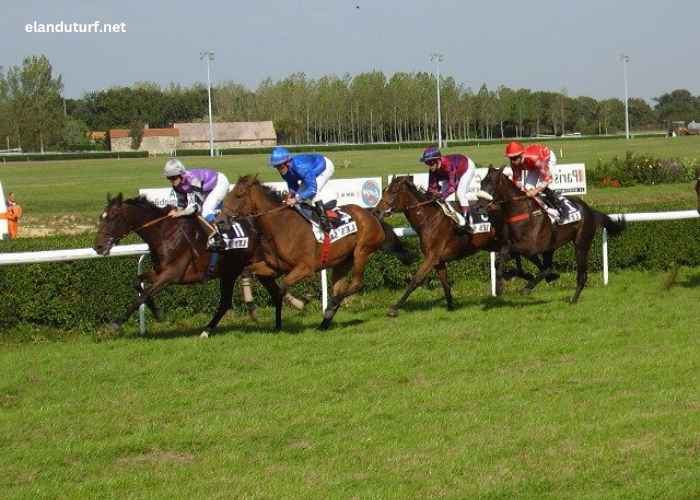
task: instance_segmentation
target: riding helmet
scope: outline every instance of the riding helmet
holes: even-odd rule
[[[524,153],[524,148],[522,144],[518,142],[514,141],[507,144],[505,156],[511,158],[519,156]]]
[[[425,163],[429,162],[433,160],[439,159],[442,157],[441,153],[438,148],[432,147],[425,149],[419,162]]]
[[[268,164],[269,166],[276,167],[286,162],[291,158],[291,153],[286,149],[281,147],[277,147],[273,149],[273,150],[270,156],[270,161]]]
[[[184,174],[186,170],[183,164],[180,160],[176,159],[171,159],[165,164],[164,169],[164,177],[175,177],[180,176]]]

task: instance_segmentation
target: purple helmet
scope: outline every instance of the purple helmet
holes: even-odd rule
[[[425,149],[419,162],[427,163],[433,160],[440,159],[442,156],[438,148],[432,147]]]

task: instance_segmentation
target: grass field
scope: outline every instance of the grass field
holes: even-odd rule
[[[322,313],[316,301],[301,313],[285,309],[283,334],[270,333],[273,310],[264,307],[258,324],[240,315],[226,316],[217,335],[207,341],[195,337],[211,313],[157,324],[150,322],[147,336],[137,337],[133,320],[116,335],[100,330],[71,335],[36,330],[4,336],[0,348],[0,498],[5,499],[388,499],[654,499],[687,500],[700,498],[700,342],[697,334],[700,268],[681,268],[677,274],[614,271],[608,286],[593,272],[577,306],[568,305],[576,277],[566,273],[559,282],[538,286],[530,298],[519,297],[516,283],[507,283],[504,297],[490,298],[487,282],[454,282],[455,312],[445,312],[441,288],[418,288],[396,320],[385,316],[402,292],[386,290],[361,293],[340,309],[328,333],[315,332]],[[150,159],[9,164],[0,166],[0,178],[6,191],[15,189],[31,224],[96,223],[107,191],[134,196],[139,188],[166,186],[161,171],[165,158]],[[590,166],[628,150],[661,156],[700,157],[698,137],[595,141],[580,139],[547,142],[565,154],[561,162],[583,162]],[[420,171],[419,149],[332,153],[338,179]],[[586,199],[593,205],[624,206],[675,201],[694,209],[697,200],[689,183],[619,189],[590,189]],[[234,180],[241,174],[260,172],[262,180],[277,180],[264,155],[184,159],[188,167],[213,166]],[[502,144],[445,150],[466,153],[482,164],[502,164]]]
[[[140,188],[167,187],[168,183],[162,178],[162,167],[167,158],[160,158],[116,160],[14,163],[0,164],[0,178],[6,191],[15,190],[25,212],[24,227],[47,226],[56,229],[72,225],[93,226],[103,207],[107,192],[114,194],[122,192],[128,197],[135,196]],[[608,161],[616,155],[624,156],[628,150],[638,154],[651,154],[661,157],[700,158],[700,137],[644,137],[627,141],[623,138],[606,140],[576,139],[559,139],[547,142],[558,155],[560,163],[585,163],[589,169],[595,168],[599,158]],[[423,171],[425,166],[418,162],[422,150],[414,148],[397,150],[351,151],[327,153],[336,165],[335,178],[382,176],[385,180],[387,175]],[[594,206],[602,204],[619,203],[629,206],[639,203],[665,202],[671,199],[688,203],[691,209],[694,205],[694,192],[685,183],[620,189],[597,189],[590,187],[585,199]],[[266,166],[268,159],[266,155],[202,157],[184,158],[187,168],[210,167],[223,171],[233,183],[240,175],[258,173],[262,181],[279,180],[278,172]],[[445,153],[464,152],[481,165],[504,165],[503,144],[484,143],[474,147],[446,148]]]
[[[224,319],[222,334],[203,342],[193,336],[204,317],[186,323],[155,325],[147,337],[81,338],[59,343],[5,344],[0,351],[0,483],[3,499],[324,499],[634,499],[694,499],[700,497],[700,346],[697,334],[698,269],[681,269],[671,288],[666,274],[616,273],[606,288],[595,275],[577,307],[568,305],[574,278],[566,275],[561,283],[541,286],[531,298],[520,298],[512,284],[503,299],[488,298],[486,284],[456,283],[456,312],[445,312],[440,290],[419,289],[397,320],[384,315],[399,293],[386,291],[361,295],[340,311],[333,328],[325,334],[313,331],[321,315],[317,305],[302,313],[285,310],[285,333],[269,334],[272,311],[265,308],[259,325],[239,317]]]

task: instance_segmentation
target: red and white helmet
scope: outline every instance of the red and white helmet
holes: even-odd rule
[[[511,158],[519,156],[524,153],[524,148],[522,144],[518,142],[514,141],[508,144],[506,148],[505,156]]]

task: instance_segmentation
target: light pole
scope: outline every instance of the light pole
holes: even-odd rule
[[[440,63],[444,55],[440,53],[431,53],[431,60],[436,60],[436,66],[437,70],[436,74],[437,86],[437,106],[438,128],[438,147],[441,148],[442,146],[441,118],[440,91]]]
[[[620,55],[620,59],[623,63],[624,71],[625,99],[625,115],[626,135],[627,140],[630,138],[629,119],[628,94],[627,68],[627,65],[630,59],[629,55],[624,54]]]
[[[200,60],[206,58],[207,66],[207,76],[208,98],[209,129],[210,141],[210,156],[214,157],[213,140],[212,110],[211,97],[210,72],[210,63],[214,58],[214,53],[212,52],[202,51],[204,52],[200,52]]]

